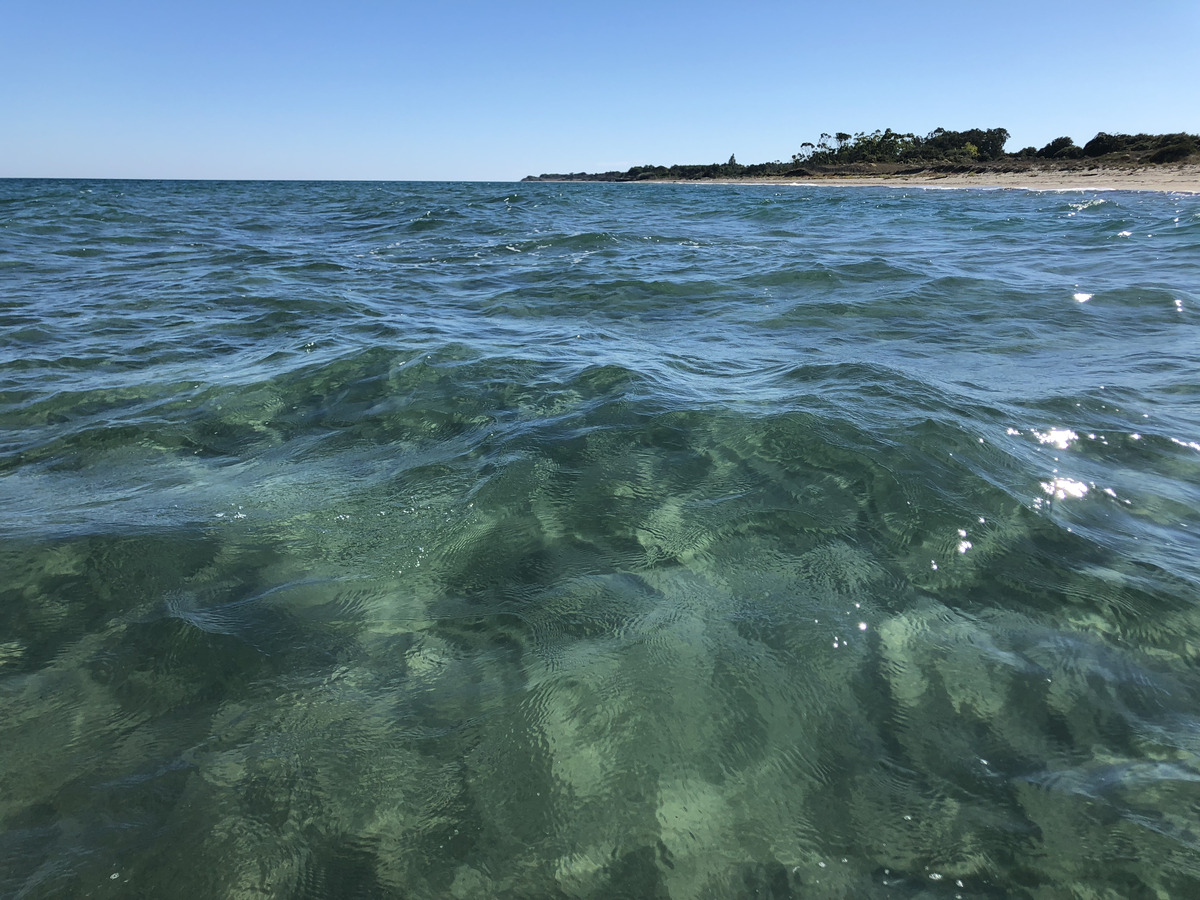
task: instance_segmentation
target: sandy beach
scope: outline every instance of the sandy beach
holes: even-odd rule
[[[1177,165],[1130,168],[1098,167],[1087,170],[1030,169],[1026,171],[953,173],[926,172],[911,174],[879,175],[817,175],[800,178],[782,177],[735,179],[712,183],[751,183],[889,186],[906,185],[929,188],[998,188],[1044,190],[1119,190],[1200,193],[1200,165]]]

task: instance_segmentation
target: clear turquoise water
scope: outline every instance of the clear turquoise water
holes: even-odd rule
[[[787,186],[194,183],[5,181],[0,183],[0,889],[2,897],[411,898],[1185,898],[1200,891],[1200,198],[1159,194],[938,191]]]

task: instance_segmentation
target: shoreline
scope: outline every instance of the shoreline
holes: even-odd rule
[[[633,182],[600,182],[606,183],[655,184],[789,185],[794,186],[871,186],[958,189],[1001,189],[1067,191],[1143,191],[1200,194],[1200,165],[1187,164],[1180,166],[1162,166],[1127,168],[1103,166],[1088,170],[1031,169],[1024,171],[989,171],[985,169],[966,173],[940,173],[935,171],[900,174],[809,174],[800,177],[778,176],[691,180],[649,179]]]

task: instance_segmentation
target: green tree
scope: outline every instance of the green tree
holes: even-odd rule
[[[1100,132],[1083,146],[1084,155],[1088,157],[1095,157],[1124,150],[1128,147],[1129,135],[1111,134]]]
[[[809,159],[812,155],[816,148],[812,142],[805,142],[801,144],[801,150],[792,156],[793,162],[799,162]]]
[[[1076,148],[1072,138],[1068,136],[1062,136],[1051,141],[1037,152],[1037,156],[1043,158],[1068,158],[1072,150]]]

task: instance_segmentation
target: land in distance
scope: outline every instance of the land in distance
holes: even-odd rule
[[[1200,192],[1200,136],[1188,134],[1146,135],[1099,134],[1080,148],[1068,137],[1059,138],[1040,149],[1029,147],[1015,153],[1003,152],[1009,134],[1004,128],[951,133],[939,128],[924,138],[888,131],[871,133],[823,135],[817,144],[806,143],[790,161],[740,165],[734,156],[725,164],[654,166],[637,166],[623,172],[548,174],[526,177],[526,181],[769,183],[813,182],[845,184],[907,184],[951,187],[968,186],[1027,187],[1047,189],[1098,188]]]

